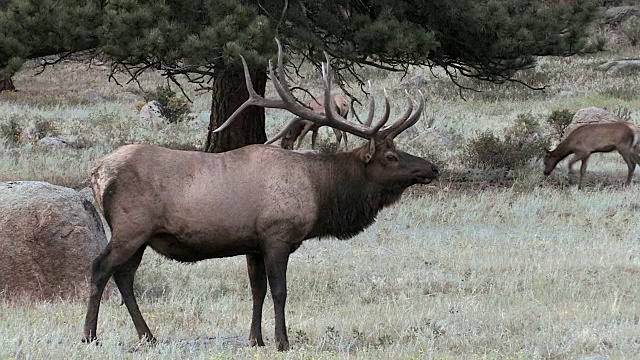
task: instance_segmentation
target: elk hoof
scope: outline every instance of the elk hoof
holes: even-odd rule
[[[153,344],[157,344],[158,341],[157,340],[154,336],[150,334],[146,334],[140,338],[141,341],[145,341],[148,343]]]
[[[100,345],[98,340],[97,337],[93,336],[91,337],[83,336],[81,340],[82,343],[90,344],[94,343],[96,345]]]
[[[249,344],[251,347],[260,346],[265,346],[265,345],[264,341],[260,338],[256,339],[251,339],[249,340]]]
[[[290,347],[288,342],[278,342],[277,345],[277,350],[280,351],[287,351],[291,348]]]

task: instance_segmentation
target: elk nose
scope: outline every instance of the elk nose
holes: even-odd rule
[[[432,163],[431,169],[434,175],[438,176],[440,172],[439,167],[433,164]]]

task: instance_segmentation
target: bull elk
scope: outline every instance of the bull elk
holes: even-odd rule
[[[407,93],[408,108],[395,122],[385,127],[390,111],[387,98],[384,115],[373,126],[374,104],[370,103],[367,121],[363,124],[350,123],[336,113],[330,97],[331,72],[328,62],[323,65],[325,113],[315,112],[297,103],[290,91],[283,72],[281,44],[277,42],[279,51],[277,73],[270,64],[271,79],[281,99],[264,99],[254,91],[246,62],[242,58],[249,98],[217,131],[223,130],[248,106],[285,109],[297,116],[271,142],[282,136],[290,126],[302,118],[368,139],[368,144],[351,151],[331,155],[298,153],[267,145],[252,145],[223,153],[209,153],[173,150],[149,145],[125,145],[95,162],[91,177],[91,184],[96,201],[112,230],[112,239],[92,265],[89,299],[83,332],[83,342],[95,341],[100,301],[105,284],[113,276],[140,338],[150,340],[154,338],[139,309],[133,290],[134,275],[147,246],[169,258],[184,262],[196,262],[204,259],[246,255],[253,305],[249,339],[251,345],[264,346],[261,323],[263,304],[269,283],[275,311],[275,340],[278,351],[290,348],[285,325],[286,273],[289,256],[307,239],[333,236],[340,239],[351,238],[370,225],[380,210],[398,201],[405,189],[415,184],[427,184],[438,177],[439,169],[429,161],[398,150],[392,139],[417,122],[424,107],[423,96],[416,111]]]
[[[307,133],[312,131],[311,146],[314,150],[317,136],[320,126],[313,122],[313,121],[301,119],[294,125],[290,129],[281,139],[280,146],[285,149],[293,149],[296,141],[298,142],[296,148],[300,148],[302,142]],[[348,116],[350,108],[349,101],[344,94],[337,94],[332,96],[332,101],[337,107],[337,113],[341,116],[345,118]],[[322,99],[308,100],[304,105],[315,111],[320,113],[324,113],[324,102]],[[348,150],[348,142],[346,133],[337,129],[333,129],[336,139],[337,149],[340,149],[342,139],[344,136],[345,150]]]
[[[552,151],[548,152],[544,159],[544,175],[549,175],[554,169],[559,162],[568,156],[574,154],[568,165],[570,175],[574,175],[573,166],[577,161],[581,161],[579,183],[578,187],[581,189],[589,158],[592,153],[618,151],[628,166],[628,173],[625,185],[629,185],[631,181],[636,165],[640,163],[640,157],[636,152],[635,147],[638,141],[638,135],[635,130],[633,124],[626,122],[616,122],[612,123],[584,124],[573,131]]]

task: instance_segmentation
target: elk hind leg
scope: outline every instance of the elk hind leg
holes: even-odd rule
[[[120,266],[129,263],[149,236],[141,235],[134,237],[121,237],[114,233],[111,240],[101,254],[96,258],[92,264],[92,269],[89,298],[83,331],[82,342],[91,342],[97,340],[97,323],[100,304],[103,292],[109,278],[117,271]],[[127,301],[125,295],[121,290],[123,296],[123,300]]]
[[[262,254],[247,254],[246,257],[253,302],[252,317],[249,339],[250,346],[264,346],[261,324],[263,306],[267,291],[267,281],[264,258]]]
[[[121,294],[124,302],[133,321],[139,338],[149,341],[153,341],[155,340],[141,313],[133,292],[133,286],[135,273],[140,263],[146,247],[146,245],[144,245],[124,264],[117,269],[113,276]]]
[[[636,166],[636,162],[637,154],[633,154],[633,149],[618,149],[618,151],[628,166],[628,173],[625,185],[626,186],[630,185]],[[633,156],[636,155],[635,157]]]

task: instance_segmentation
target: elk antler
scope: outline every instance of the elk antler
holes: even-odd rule
[[[370,140],[370,147],[373,152],[375,148],[375,140],[386,137],[393,138],[417,122],[424,107],[424,98],[421,92],[420,107],[413,113],[413,103],[410,96],[406,91],[408,106],[407,110],[391,125],[383,128],[388,120],[390,112],[390,103],[385,89],[385,111],[383,116],[372,126],[375,108],[373,96],[370,101],[367,119],[364,124],[351,123],[337,113],[337,107],[331,96],[331,88],[332,72],[330,67],[328,54],[325,52],[326,63],[322,63],[322,71],[324,87],[324,113],[314,111],[298,103],[289,88],[284,71],[282,44],[276,39],[278,50],[278,60],[277,68],[273,69],[273,64],[269,60],[269,69],[274,87],[280,98],[279,100],[267,99],[257,94],[253,87],[248,66],[245,59],[241,56],[249,98],[218,128],[213,132],[219,132],[227,128],[247,106],[259,106],[267,108],[275,108],[284,109],[297,116],[273,138],[266,142],[269,144],[284,136],[295,123],[304,119],[311,121],[320,126],[328,126]],[[368,89],[372,92],[370,81]]]

